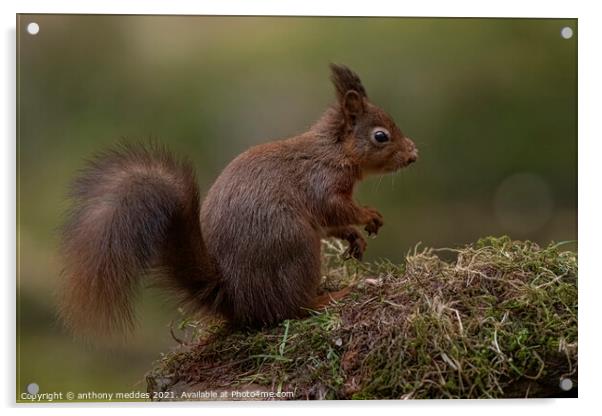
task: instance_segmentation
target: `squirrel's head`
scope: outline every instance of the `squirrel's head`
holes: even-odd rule
[[[369,101],[365,90],[358,76],[346,66],[331,64],[332,81],[336,89],[339,110],[342,116],[341,127],[338,140],[342,141],[347,154],[367,173],[386,173],[396,171],[416,161],[418,157],[418,151],[412,140],[405,136],[389,115],[383,110]]]

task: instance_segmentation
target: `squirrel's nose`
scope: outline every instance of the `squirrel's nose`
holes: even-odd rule
[[[415,145],[413,141],[409,138],[405,137],[407,149],[407,151],[409,155],[407,160],[408,164],[416,162],[418,158],[418,150]]]

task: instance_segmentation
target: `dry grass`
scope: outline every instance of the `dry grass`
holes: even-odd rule
[[[384,261],[369,264],[342,260],[344,247],[337,242],[325,242],[324,288],[335,289],[351,283],[356,287],[347,298],[306,319],[285,321],[278,326],[260,331],[232,331],[216,323],[211,324],[184,319],[181,324],[188,343],[164,356],[148,375],[150,390],[168,390],[176,384],[194,385],[196,389],[218,390],[250,385],[274,391],[293,391],[297,399],[485,398],[549,396],[559,392],[558,383],[564,377],[577,381],[577,258],[575,253],[561,250],[560,243],[543,248],[531,242],[512,241],[505,237],[483,239],[472,245],[457,249],[443,249],[454,254],[455,261],[444,261],[437,254],[444,250],[416,249],[399,265]]]

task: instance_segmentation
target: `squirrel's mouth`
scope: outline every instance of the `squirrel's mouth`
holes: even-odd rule
[[[404,161],[403,165],[400,167],[403,168],[409,167],[409,166],[417,161],[417,157],[412,157],[414,158],[410,158]]]
[[[415,150],[408,154],[401,151],[397,152],[390,158],[384,163],[374,166],[369,167],[365,167],[364,170],[366,173],[379,174],[389,174],[397,172],[403,169],[416,162],[418,158],[417,151]]]
[[[394,172],[403,169],[416,162],[418,158],[417,150],[413,150],[410,154],[398,153],[394,159],[394,163],[387,170],[388,173]]]

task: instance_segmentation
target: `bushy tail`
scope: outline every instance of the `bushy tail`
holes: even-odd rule
[[[74,182],[71,190],[72,206],[62,231],[62,252],[64,260],[64,278],[60,297],[59,314],[65,323],[74,333],[86,336],[128,331],[134,328],[135,319],[132,302],[135,297],[140,278],[152,271],[164,277],[168,285],[177,288],[186,301],[211,308],[210,302],[217,300],[217,280],[202,239],[199,214],[199,193],[193,169],[189,163],[177,161],[169,152],[156,146],[122,145],[116,149],[100,155],[91,161]]]

